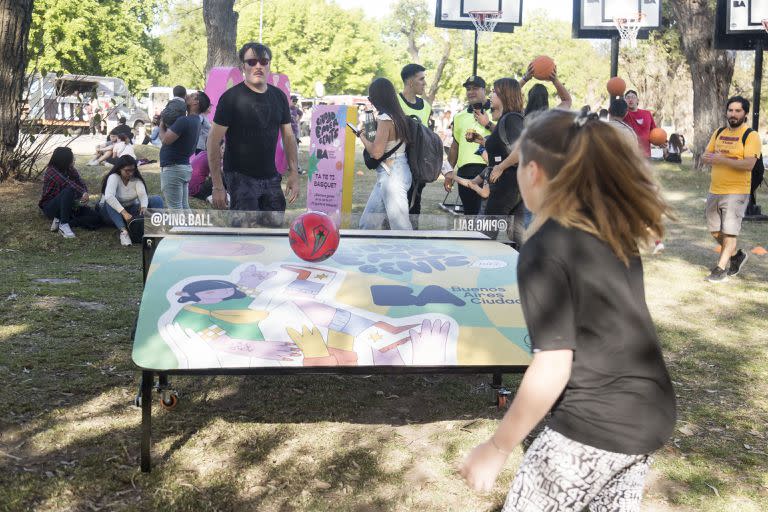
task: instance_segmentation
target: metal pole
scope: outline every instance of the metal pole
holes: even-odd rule
[[[263,19],[263,0],[261,0],[260,5],[260,12],[259,33],[259,43],[262,43],[262,39]]]
[[[473,70],[472,75],[475,76],[477,75],[477,71],[478,49],[478,34],[477,30],[475,30],[474,35],[474,49],[473,66]]]
[[[611,65],[610,74],[610,78],[618,76],[618,69],[619,53],[620,39],[618,35],[611,36],[611,60],[610,67]]]
[[[150,371],[142,371],[141,390],[141,402],[142,413],[140,463],[142,473],[149,473],[151,470],[151,422],[152,388],[154,381],[154,372]]]
[[[763,63],[763,53],[764,47],[762,39],[757,39],[755,47],[755,63],[753,89],[753,101],[752,128],[758,132],[760,111],[760,100],[762,85]]]

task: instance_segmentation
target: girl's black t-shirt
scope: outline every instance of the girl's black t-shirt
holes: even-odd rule
[[[629,267],[621,262],[606,243],[583,231],[566,227],[549,218],[522,248],[517,271],[522,305],[533,351],[573,349],[573,364],[570,378],[563,393],[553,408],[550,428],[575,441],[604,450],[626,454],[647,454],[660,448],[673,432],[676,419],[676,401],[671,381],[665,365],[655,328],[645,301],[642,263],[639,256],[631,257]]]
[[[510,154],[510,148],[505,145],[499,133],[503,129],[510,145],[514,145],[523,130],[524,118],[516,113],[504,113],[499,120],[499,122],[485,142],[485,148],[488,155],[488,165],[492,167],[502,162]]]

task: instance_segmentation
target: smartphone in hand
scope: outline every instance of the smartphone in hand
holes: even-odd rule
[[[351,123],[347,122],[347,127],[354,133],[356,137],[359,137],[360,135],[360,131],[354,126]]]

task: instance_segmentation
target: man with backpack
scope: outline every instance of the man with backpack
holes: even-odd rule
[[[402,68],[401,75],[404,87],[402,92],[398,94],[398,100],[406,116],[417,118],[424,126],[429,126],[429,119],[432,113],[432,106],[423,98],[426,86],[425,68],[418,64],[411,63]],[[426,183],[413,180],[407,194],[409,205],[409,214],[419,216],[421,209],[421,196]],[[418,229],[418,216],[412,224]]]
[[[753,168],[762,167],[761,144],[758,134],[746,125],[750,104],[748,100],[740,96],[735,96],[727,100],[726,107],[727,126],[719,128],[712,136],[702,158],[703,162],[712,166],[711,183],[707,199],[706,214],[708,229],[721,246],[720,257],[717,266],[713,268],[707,280],[713,282],[723,282],[740,273],[749,255],[741,249],[737,250],[737,240],[750,196]]]

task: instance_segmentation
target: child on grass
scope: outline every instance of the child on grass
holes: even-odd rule
[[[675,396],[644,296],[643,269],[638,247],[663,235],[662,217],[668,210],[641,154],[620,132],[592,114],[585,116],[554,109],[531,120],[521,136],[518,181],[525,204],[536,214],[530,238],[521,250],[518,273],[521,301],[532,343],[533,358],[515,398],[494,435],[471,451],[459,471],[473,489],[490,490],[510,453],[551,409],[551,420],[526,453],[508,495],[503,511],[609,511],[638,511],[651,454],[662,446],[673,431],[676,418]]]

